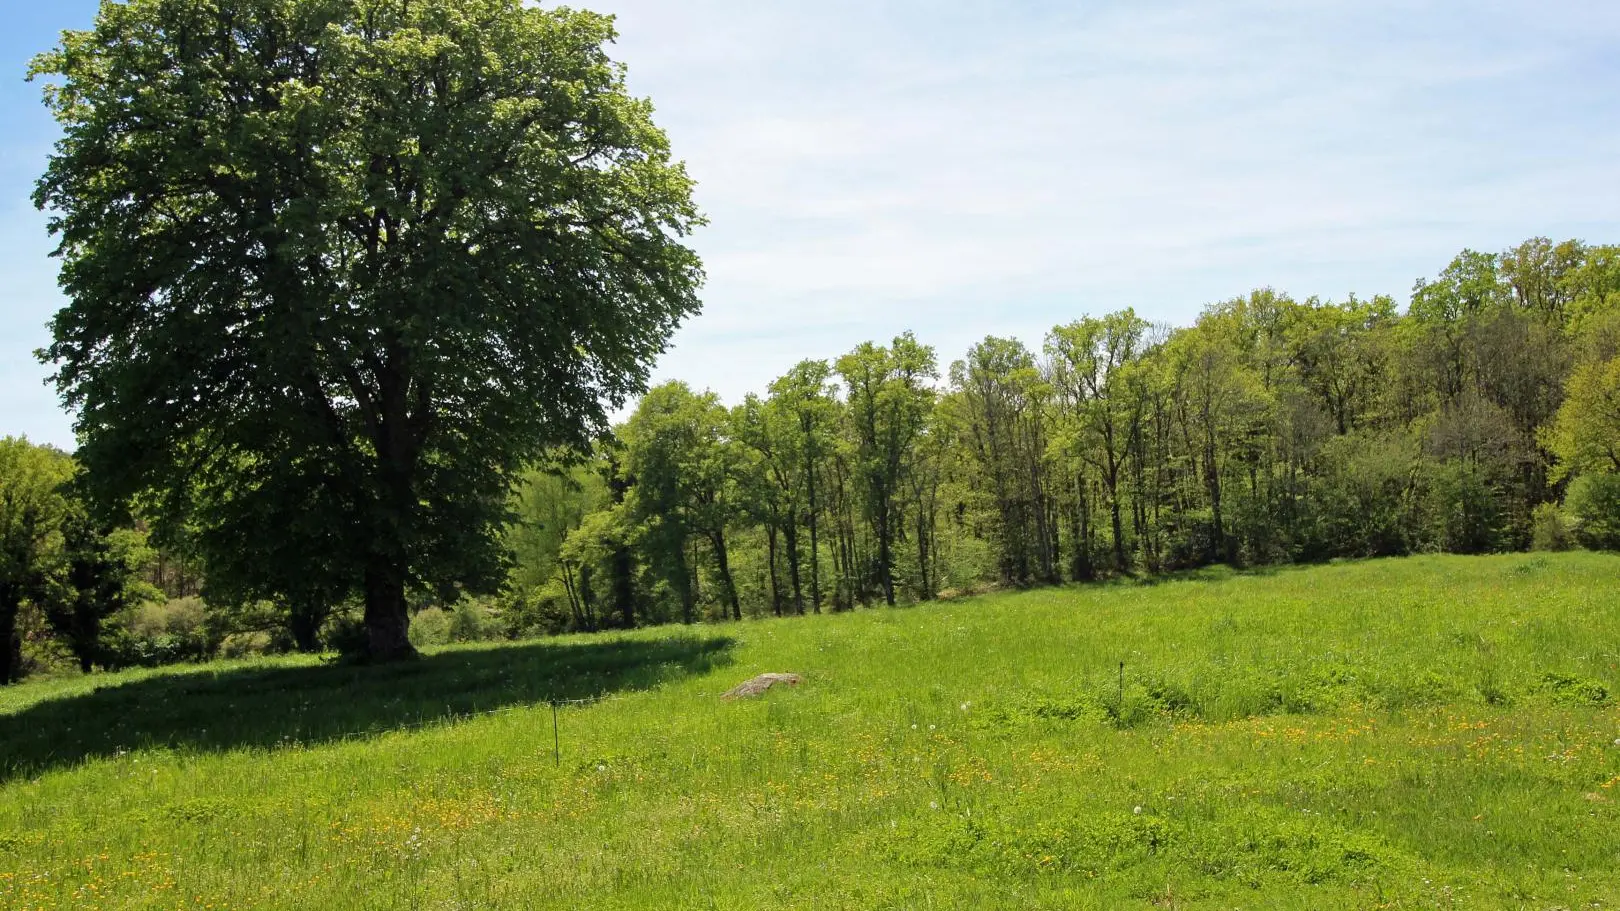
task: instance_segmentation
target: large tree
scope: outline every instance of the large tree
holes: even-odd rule
[[[1122,516],[1122,481],[1130,442],[1139,429],[1140,410],[1131,393],[1128,374],[1141,357],[1150,325],[1129,308],[1100,318],[1088,317],[1053,329],[1047,337],[1046,350],[1055,365],[1060,393],[1082,433],[1078,440],[1083,456],[1098,470],[1109,498],[1115,568],[1123,573],[1129,566]]]
[[[874,569],[887,605],[895,604],[893,544],[900,530],[898,497],[913,454],[913,444],[919,439],[934,404],[935,392],[929,381],[938,376],[934,348],[920,344],[910,332],[897,336],[888,348],[867,342],[837,360],[836,368],[848,391],[848,407],[855,445],[855,459],[866,516],[874,532],[878,552]]]
[[[1026,585],[1033,581],[1055,582],[1053,560],[1055,528],[1049,517],[1044,466],[1047,450],[1045,411],[1050,389],[1037,371],[1033,357],[1021,341],[990,336],[970,348],[965,359],[952,365],[950,375],[960,416],[959,440],[977,476],[977,487],[994,502],[993,538],[999,550],[1000,581],[1004,584]]]
[[[484,590],[499,584],[508,488],[521,468],[550,446],[582,443],[635,391],[676,325],[698,309],[699,260],[680,240],[698,222],[689,179],[603,46],[615,37],[610,17],[499,0],[106,0],[92,30],[71,33],[32,66],[65,133],[35,194],[59,238],[67,305],[54,320],[55,341],[45,352],[67,406],[77,409],[81,459],[101,501],[145,500],[163,537],[188,533],[210,567],[232,566],[239,592],[360,592],[373,657],[409,655],[407,589]],[[288,535],[283,547],[254,547],[265,559],[232,561],[250,534]]]
[[[814,613],[820,613],[822,604],[820,557],[820,521],[826,507],[823,487],[824,461],[834,449],[839,412],[831,370],[827,362],[819,360],[803,360],[770,385],[770,405],[778,418],[787,420],[796,430],[796,435],[781,446],[797,458],[798,493],[802,493],[802,514],[809,536],[810,603]],[[794,595],[799,596],[796,582]]]
[[[1566,398],[1552,423],[1542,434],[1544,442],[1557,456],[1559,464],[1554,472],[1561,478],[1570,474],[1601,473],[1620,475],[1620,355],[1603,362],[1589,362],[1578,367],[1568,380]]]
[[[622,471],[632,485],[627,498],[628,516],[640,525],[640,539],[657,571],[680,601],[684,621],[695,620],[698,574],[696,557],[688,566],[687,555],[695,537],[709,543],[719,581],[723,609],[734,619],[743,619],[731,567],[728,531],[744,513],[736,482],[743,466],[730,438],[730,415],[713,392],[696,393],[683,382],[672,381],[652,388],[620,431],[625,453]]]
[[[109,622],[125,617],[142,602],[157,598],[157,589],[140,578],[153,557],[142,533],[134,529],[117,528],[98,521],[73,497],[60,523],[62,552],[55,577],[39,601],[47,623],[59,642],[67,648],[83,672],[88,673],[96,666],[116,669],[119,661],[116,651],[109,647]]]

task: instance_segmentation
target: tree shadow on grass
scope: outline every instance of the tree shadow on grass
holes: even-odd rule
[[[358,735],[367,736],[490,710],[642,690],[730,664],[733,640],[723,636],[689,634],[663,638],[561,643],[545,642],[449,650],[400,664],[367,667],[338,664],[230,667],[170,673],[99,687],[91,692],[48,700],[0,717],[0,783],[127,750],[161,748],[214,752],[242,748],[265,748],[289,742],[323,743]]]
[[[1221,563],[1202,566],[1148,573],[1121,575],[1102,581],[1104,586],[1131,587],[1150,587],[1179,582],[1218,582],[1247,577],[1267,578],[1287,573],[1300,571],[1322,564],[1300,563],[1274,563],[1237,566]]]

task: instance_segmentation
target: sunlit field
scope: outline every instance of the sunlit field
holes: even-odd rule
[[[1620,907],[1620,557],[1583,554],[1408,559],[998,595],[919,607],[440,651],[406,667],[362,668],[292,659],[35,682],[0,692],[0,909],[91,908],[1534,908]],[[764,671],[799,672],[804,685],[726,703],[719,693]],[[558,709],[556,735],[549,700],[595,698]]]

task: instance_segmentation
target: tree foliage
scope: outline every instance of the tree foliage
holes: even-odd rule
[[[0,686],[18,680],[22,672],[22,645],[18,624],[24,603],[44,600],[63,547],[62,522],[70,507],[63,488],[73,475],[74,467],[70,458],[54,448],[32,445],[24,438],[0,437]]]
[[[1296,300],[1267,288],[1210,306],[1187,328],[1156,327],[1129,309],[1078,319],[1053,328],[1037,353],[1016,339],[989,337],[972,346],[939,384],[931,352],[907,335],[886,346],[864,343],[831,362],[805,361],[727,413],[711,395],[673,383],[648,396],[623,428],[634,560],[656,584],[638,587],[646,620],[790,613],[821,604],[820,579],[833,609],[989,584],[1020,586],[1227,563],[1239,565],[1443,551],[1473,553],[1576,542],[1615,547],[1618,413],[1612,406],[1620,380],[1620,305],[1613,247],[1533,239],[1499,254],[1464,251],[1433,280],[1419,282],[1406,313],[1389,297]],[[730,582],[723,579],[715,536],[723,536]]]
[[[96,667],[117,667],[121,662],[118,640],[128,633],[121,626],[135,608],[156,598],[158,593],[142,576],[152,556],[143,534],[134,529],[117,527],[96,520],[82,503],[72,503],[61,521],[62,553],[58,572],[41,598],[41,606],[49,628],[70,653],[81,670],[87,673]]]
[[[0,438],[0,686],[20,679],[25,668],[21,623],[25,613],[86,672],[97,666],[115,668],[123,663],[119,637],[134,608],[158,595],[143,577],[151,557],[144,533],[132,527],[118,527],[95,518],[81,496],[83,476],[72,457],[51,447],[31,444],[25,438]]]
[[[614,36],[609,17],[506,0],[418,0],[409,4],[327,0],[108,0],[91,30],[72,32],[31,67],[64,131],[35,196],[59,238],[67,305],[53,320],[54,343],[43,353],[77,422],[89,485],[103,506],[140,501],[164,541],[189,541],[221,592],[305,603],[363,594],[370,651],[380,657],[409,653],[407,590],[490,592],[503,582],[507,492],[523,468],[553,446],[581,446],[643,382],[674,326],[698,309],[699,262],[680,240],[699,221],[685,172],[603,48]]]

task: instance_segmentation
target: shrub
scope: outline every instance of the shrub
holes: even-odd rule
[[[274,633],[263,631],[231,633],[222,640],[219,650],[220,657],[227,659],[235,659],[273,653],[289,650],[277,647],[281,644]]]
[[[483,601],[465,600],[450,613],[449,624],[449,640],[455,642],[474,642],[495,639],[501,637],[501,630]]]
[[[1620,550],[1620,474],[1586,474],[1576,479],[1570,486],[1566,500],[1569,512],[1574,519],[1576,541],[1586,547],[1599,550]]]
[[[1432,467],[1429,477],[1428,516],[1428,540],[1437,549],[1454,553],[1483,553],[1503,548],[1503,505],[1484,471],[1472,463],[1454,459]]]
[[[128,637],[116,643],[121,653],[115,656],[115,664],[151,666],[189,661],[205,661],[217,655],[224,636],[211,621],[206,604],[199,597],[187,597],[160,602],[149,602],[138,607],[131,616]]]
[[[361,619],[353,613],[340,613],[331,618],[324,629],[323,646],[329,651],[336,652],[342,655],[356,655],[364,653],[369,643],[368,635]]]
[[[1571,549],[1574,545],[1574,538],[1563,512],[1557,504],[1547,503],[1535,507],[1532,520],[1532,549],[1538,551],[1563,551]]]
[[[412,645],[419,649],[446,644],[451,641],[451,615],[437,606],[419,611],[412,619],[409,631],[409,638]]]
[[[502,594],[496,602],[498,623],[505,638],[515,639],[538,635],[553,635],[567,632],[572,624],[564,589],[559,580],[553,580],[542,586],[510,589]],[[658,612],[648,618],[646,609],[657,603],[661,595],[656,590],[650,603],[643,606],[643,619],[658,620]]]

